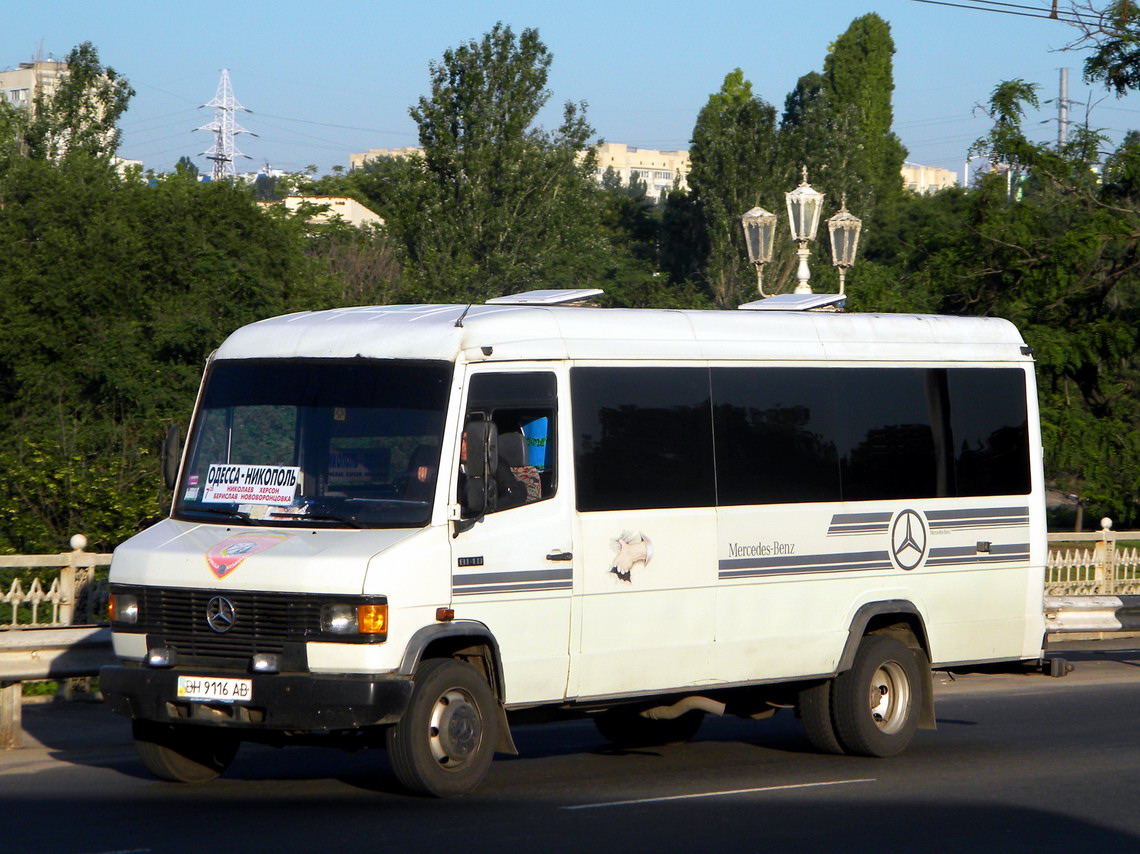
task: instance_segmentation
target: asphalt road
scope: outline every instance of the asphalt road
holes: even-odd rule
[[[383,751],[350,753],[310,748],[245,747],[225,777],[203,787],[166,784],[151,779],[134,757],[127,723],[93,703],[32,705],[25,708],[26,748],[0,753],[1,852],[64,854],[338,851],[354,854],[457,851],[496,852],[998,852],[1140,852],[1140,651],[1133,642],[1090,645],[1066,654],[1077,667],[1068,677],[974,675],[938,680],[937,732],[920,732],[905,755],[888,760],[825,756],[812,751],[790,712],[765,722],[710,719],[689,745],[621,752],[607,747],[588,721],[515,729],[519,758],[499,757],[479,791],[460,800],[438,801],[404,796],[391,778]]]

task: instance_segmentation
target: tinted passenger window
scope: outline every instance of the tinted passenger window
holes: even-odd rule
[[[713,368],[711,372],[715,421],[718,501],[722,505],[895,499],[1027,493],[1030,489],[1024,373],[1016,369],[816,368],[772,368]]]
[[[953,448],[959,495],[1027,494],[1030,490],[1025,375],[1018,369],[957,369],[949,372],[949,395],[951,404]]]
[[[811,380],[822,378],[824,371],[807,372],[795,369],[715,368],[711,372],[715,419],[718,503],[722,505],[824,501],[840,500],[840,467],[834,437],[834,390]]]
[[[901,368],[897,369],[846,369],[821,371],[828,376],[820,383],[830,389],[836,402],[835,437],[842,467],[842,497],[846,501],[903,498],[927,498],[937,496],[937,460],[928,402],[927,370]]]
[[[586,511],[709,506],[715,505],[715,490],[708,369],[700,368],[583,368],[571,370],[578,510]]]

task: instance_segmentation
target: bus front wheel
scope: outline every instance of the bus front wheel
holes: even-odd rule
[[[493,757],[498,721],[493,693],[484,677],[469,664],[453,659],[430,659],[422,663],[416,671],[412,698],[400,721],[389,728],[386,737],[390,764],[397,779],[405,788],[415,793],[443,797],[465,794],[475,788],[487,772]]]

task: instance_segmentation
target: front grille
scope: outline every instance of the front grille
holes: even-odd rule
[[[353,597],[305,594],[113,585],[112,592],[135,595],[138,599],[139,621],[133,625],[115,624],[114,631],[146,632],[149,646],[163,646],[174,649],[180,662],[217,663],[220,667],[247,660],[255,653],[281,654],[298,650],[297,645],[310,640],[335,640],[321,633],[321,608],[327,603],[344,601]],[[224,633],[216,632],[207,621],[208,604],[215,596],[222,596],[233,605],[233,625]],[[338,641],[368,641],[363,638],[337,638]]]

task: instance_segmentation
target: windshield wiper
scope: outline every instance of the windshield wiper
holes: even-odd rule
[[[292,517],[295,521],[302,523],[306,521],[319,521],[342,522],[360,530],[364,526],[353,517],[325,512],[316,513],[310,512],[309,513]]]
[[[197,507],[195,508],[185,508],[185,512],[196,513],[205,513],[225,516],[229,518],[241,521],[245,524],[250,525],[256,523],[251,518],[248,512],[223,508],[207,507]]]

